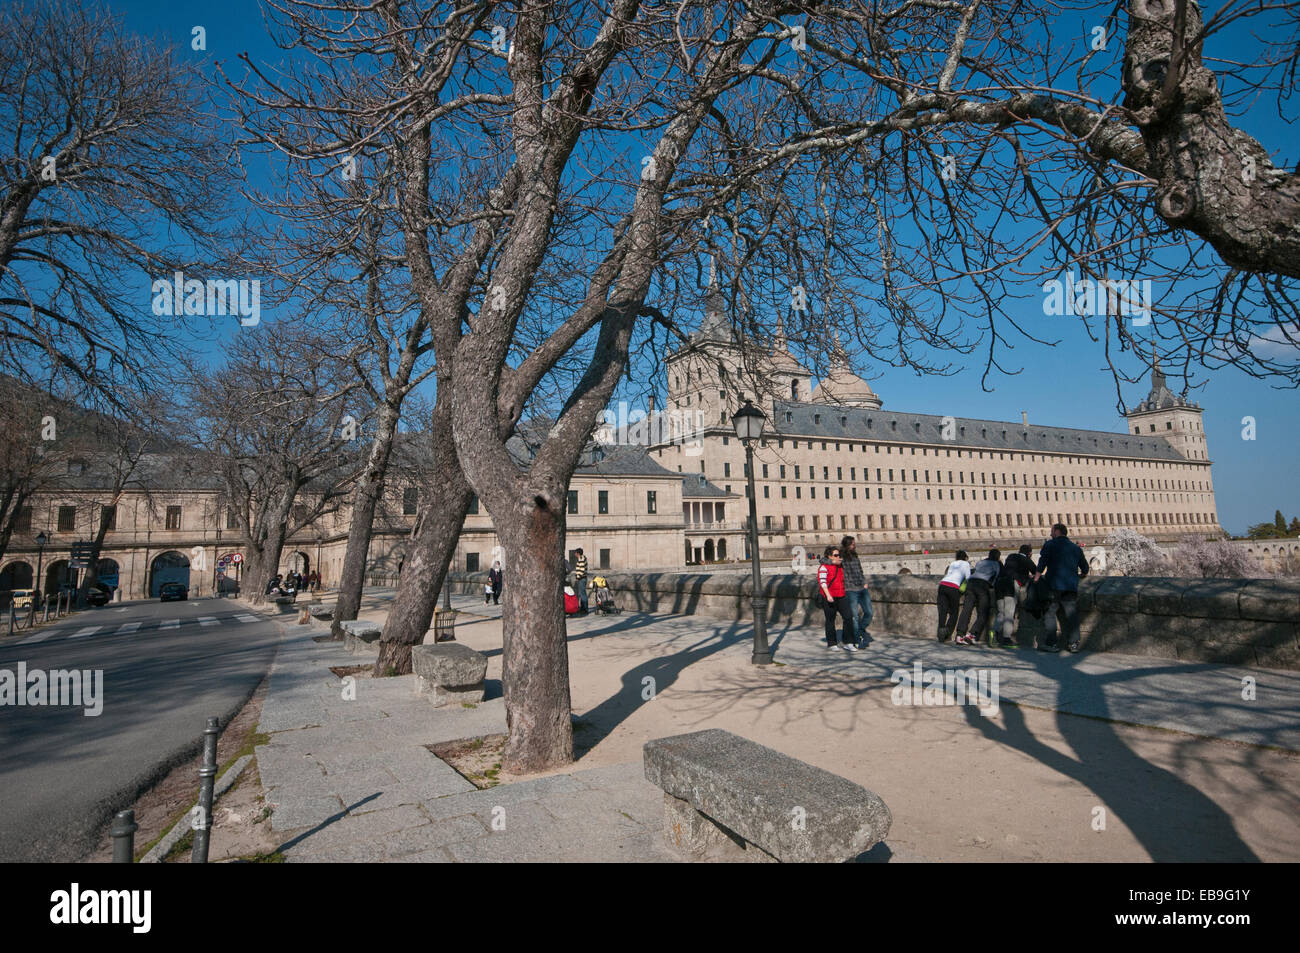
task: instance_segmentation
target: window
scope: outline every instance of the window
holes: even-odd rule
[[[731,478],[731,466],[729,462],[725,462],[724,465],[724,478]]]
[[[611,568],[611,550],[607,548],[603,548],[598,550],[598,568],[607,569]]]
[[[820,520],[819,516],[815,515],[812,518],[814,531],[820,529]]]
[[[787,487],[783,485],[780,488],[780,495],[782,499],[787,498]]]
[[[169,506],[166,508],[165,523],[166,530],[179,530],[181,527],[181,506]],[[62,528],[62,508],[60,508],[60,528]]]
[[[578,505],[578,490],[569,490],[567,497],[567,512],[570,514],[576,514],[579,512]]]
[[[480,557],[478,552],[466,553],[466,572],[474,573],[480,571]]]
[[[762,466],[762,476],[765,480],[769,476],[768,471],[768,465],[764,463]]]
[[[101,527],[106,531],[112,531],[116,530],[116,525],[117,507],[114,505],[106,505],[101,507],[100,517],[101,523]]]
[[[15,522],[14,529],[17,532],[30,532],[32,527],[32,507],[25,506],[20,509]]]
[[[765,530],[772,530],[772,517],[769,515],[764,515],[764,526]]]
[[[237,513],[234,509],[228,509],[226,515],[226,529],[231,530],[236,530],[240,528],[240,525]]]
[[[467,512],[470,514],[479,514],[479,500],[477,495],[473,495],[470,502]]]
[[[598,493],[598,514],[608,514],[609,510],[608,494],[608,490],[600,490]]]
[[[765,499],[770,497],[770,487],[766,483],[763,487],[763,495]]]
[[[647,514],[657,514],[657,491],[647,491]]]
[[[418,487],[411,486],[403,489],[402,509],[403,515],[415,515],[418,508]]]

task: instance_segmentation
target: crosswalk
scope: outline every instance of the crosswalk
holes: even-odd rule
[[[67,640],[82,639],[97,635],[102,636],[120,636],[158,630],[179,629],[182,619],[173,618],[164,620],[153,620],[129,622],[119,625],[98,625],[84,627],[70,633],[65,629],[52,628],[11,644],[18,645],[33,645],[61,635],[66,635]],[[202,627],[211,627],[232,624],[247,624],[265,621],[262,617],[247,612],[221,618],[205,616],[184,620],[188,626],[196,622]]]

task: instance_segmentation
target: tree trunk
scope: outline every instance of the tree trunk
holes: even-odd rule
[[[520,500],[520,508],[510,511],[496,527],[500,538],[510,542],[505,548],[506,575],[503,614],[503,681],[509,739],[502,757],[502,768],[513,773],[530,773],[573,761],[573,744],[566,627],[563,605],[564,510],[546,503],[546,496],[540,494]],[[565,499],[563,491],[548,495],[554,500]]]
[[[400,577],[397,591],[380,640],[378,657],[374,669],[374,676],[409,674],[412,670],[411,647],[421,643],[428,631],[441,588],[473,495],[456,456],[449,412],[441,404],[435,408],[431,421],[432,461],[430,477],[421,489],[420,513]]]
[[[339,591],[331,627],[331,636],[336,641],[344,638],[340,622],[357,619],[375,512],[382,492],[401,409],[386,402],[381,411],[375,436],[370,449],[366,467],[358,479],[352,503],[353,509],[339,585]]]

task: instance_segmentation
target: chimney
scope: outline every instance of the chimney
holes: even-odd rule
[[[1028,424],[1027,412],[1022,410],[1022,425],[1027,428]]]

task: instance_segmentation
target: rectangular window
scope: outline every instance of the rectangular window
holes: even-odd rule
[[[796,495],[796,499],[801,499],[801,487],[797,486],[795,487]]]
[[[600,490],[598,493],[598,514],[608,514],[609,509],[608,496],[608,490]]]
[[[764,515],[764,528],[770,531],[772,528],[772,517],[769,515]]]
[[[766,483],[763,487],[763,495],[765,499],[770,498],[770,487]]]
[[[787,498],[787,487],[783,485],[780,488],[780,495],[782,499]]]
[[[57,513],[57,527],[59,531],[74,531],[76,522],[76,506],[59,506]]]
[[[647,514],[657,514],[657,491],[647,491]]]
[[[116,525],[117,507],[114,505],[105,505],[101,507],[100,516],[102,530],[108,531],[112,531],[116,530]]]
[[[783,529],[788,531],[790,528],[790,516],[783,516],[782,520],[783,522]]]
[[[181,506],[169,506],[166,508],[165,523],[166,530],[179,530],[181,527]],[[62,522],[62,513],[60,513],[60,522]]]
[[[798,528],[801,532],[804,528],[804,522],[805,518],[802,516],[798,516]]]
[[[416,515],[418,507],[418,487],[413,486],[404,488],[402,502],[402,509],[403,515]]]
[[[15,522],[14,530],[17,532],[30,532],[32,525],[32,507],[25,506],[20,509]]]
[[[611,550],[607,548],[603,548],[598,550],[598,567],[602,569],[609,569],[611,566]]]
[[[820,517],[815,514],[812,518],[814,531],[820,529]]]
[[[768,466],[765,462],[762,466],[762,476],[765,480],[769,475],[768,470]]]
[[[779,472],[781,480],[786,478],[786,469],[785,465],[780,465]]]
[[[800,466],[795,464],[794,469],[794,479],[800,479]]]
[[[226,515],[226,529],[231,530],[236,530],[240,528],[240,525],[237,513],[234,509],[228,509]]]
[[[570,514],[576,514],[579,512],[578,505],[578,490],[568,490],[567,511]]]
[[[477,495],[473,495],[470,502],[469,507],[467,512],[470,514],[479,514],[479,500]]]
[[[728,461],[724,465],[724,474],[723,474],[725,478],[730,478],[731,474],[731,465]]]
[[[480,571],[480,557],[478,552],[466,553],[466,571],[472,573]]]

